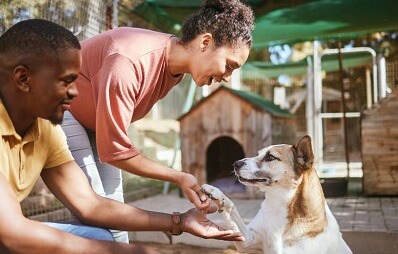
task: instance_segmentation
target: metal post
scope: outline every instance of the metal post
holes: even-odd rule
[[[387,96],[387,92],[386,75],[386,62],[384,57],[380,55],[379,54],[378,61],[379,71],[378,75],[379,79],[379,99],[381,99]]]
[[[314,129],[314,145],[315,163],[317,164],[317,168],[321,168],[318,166],[321,165],[323,161],[323,129],[322,125],[323,125],[321,116],[322,104],[322,83],[321,62],[321,58],[319,52],[319,47],[320,45],[318,41],[314,41],[314,57],[313,55],[314,63],[314,95],[313,99]]]
[[[338,43],[338,61],[339,65],[340,83],[342,101],[342,105],[343,119],[342,117],[343,122],[344,134],[343,136],[345,148],[345,156],[347,167],[347,176],[345,177],[349,178],[349,174],[350,170],[349,165],[349,158],[348,143],[348,139],[347,137],[348,133],[346,119],[346,102],[345,97],[344,78],[343,67],[342,58],[342,54],[341,52],[342,44],[340,40]]]
[[[367,108],[371,108],[372,106],[372,98],[371,93],[372,95],[371,81],[371,77],[370,70],[367,66],[366,71],[366,94]]]
[[[314,126],[314,79],[313,64],[314,64],[311,58],[312,57],[307,57],[307,65],[308,65],[307,69],[307,73],[306,102],[306,118],[307,134],[311,136],[313,138],[315,137]]]

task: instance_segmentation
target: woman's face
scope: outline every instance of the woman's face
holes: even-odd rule
[[[213,82],[219,82],[223,81],[228,82],[233,71],[241,67],[246,61],[250,51],[250,47],[246,45],[236,46],[237,47],[225,46],[215,48],[211,36],[207,39],[202,40],[199,47],[194,47],[191,57],[190,72],[195,82],[198,86],[209,85]]]

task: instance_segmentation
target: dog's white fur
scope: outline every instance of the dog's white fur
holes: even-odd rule
[[[292,254],[302,253],[311,254],[326,254],[353,253],[344,241],[340,232],[339,227],[326,202],[316,171],[313,167],[314,156],[311,146],[311,140],[309,136],[304,136],[297,146],[285,145],[276,145],[265,148],[259,152],[257,157],[243,159],[234,163],[235,174],[243,184],[257,187],[265,193],[266,199],[262,202],[261,209],[249,224],[245,225],[233,203],[217,188],[206,184],[202,186],[202,190],[212,198],[218,206],[229,227],[235,231],[240,231],[245,238],[245,242],[234,242],[239,252],[243,252],[248,249],[259,249],[265,253]]]

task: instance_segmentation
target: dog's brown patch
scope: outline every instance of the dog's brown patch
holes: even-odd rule
[[[288,211],[287,218],[288,222],[284,232],[284,237],[288,243],[292,244],[298,240],[298,239],[306,236],[313,237],[323,232],[327,224],[327,221],[325,207],[325,199],[320,182],[315,169],[313,167],[313,160],[314,158],[311,146],[310,139],[303,138],[297,147],[293,147],[292,149],[295,159],[295,167],[296,175],[298,179],[302,178],[300,185],[299,185],[295,194],[288,206]]]

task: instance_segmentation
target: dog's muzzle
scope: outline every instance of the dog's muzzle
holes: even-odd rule
[[[238,178],[238,180],[242,183],[247,183],[251,184],[260,183],[268,184],[266,185],[272,184],[272,180],[271,179],[267,177],[261,178],[256,178],[250,179],[242,177],[240,173],[241,169],[246,165],[245,159],[243,159],[233,163],[234,170],[235,174]]]

